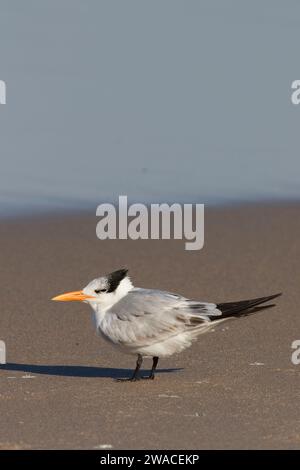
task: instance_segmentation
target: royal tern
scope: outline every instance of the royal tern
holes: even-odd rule
[[[144,357],[153,357],[153,365],[150,375],[144,378],[153,379],[155,371],[159,358],[178,353],[190,346],[193,340],[216,325],[231,317],[245,316],[254,311],[256,307],[281,295],[277,294],[265,297],[242,301],[223,303],[210,303],[192,300],[179,295],[159,290],[139,288],[134,287],[125,269],[121,269],[90,282],[83,290],[70,292],[57,296],[51,299],[57,301],[80,301],[90,304],[94,313],[94,322],[98,334],[123,351],[137,356],[137,363],[132,377],[124,380],[134,381],[140,378],[138,374]]]

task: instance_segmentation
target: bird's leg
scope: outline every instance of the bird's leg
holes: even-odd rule
[[[132,377],[131,380],[134,381],[138,379],[138,374],[143,361],[143,357],[139,354],[138,353],[138,358],[136,363],[136,367]]]
[[[155,372],[159,359],[159,357],[153,357],[153,363],[151,371],[149,376],[145,377],[141,377],[144,379],[153,380],[155,377]]]
[[[136,363],[136,367],[134,371],[133,376],[130,378],[120,378],[116,380],[118,381],[134,381],[139,380],[138,374],[143,361],[143,357],[139,354],[138,353],[138,358]]]

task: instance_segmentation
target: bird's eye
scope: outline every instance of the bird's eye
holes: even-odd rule
[[[106,292],[106,289],[97,289],[94,291],[97,295],[98,294],[102,292]]]

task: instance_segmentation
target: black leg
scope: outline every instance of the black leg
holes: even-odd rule
[[[136,367],[134,371],[133,376],[130,378],[120,378],[116,380],[118,381],[134,381],[139,380],[138,374],[143,361],[143,357],[139,354],[138,353],[138,358],[136,363]]]
[[[144,379],[153,380],[155,377],[155,372],[159,359],[159,357],[153,357],[153,363],[151,371],[149,376],[145,377],[142,378]]]

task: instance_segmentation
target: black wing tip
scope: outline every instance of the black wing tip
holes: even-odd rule
[[[253,301],[254,302],[264,303],[277,298],[281,296],[282,294],[282,292],[274,294],[273,295],[267,296],[264,297],[251,300],[249,300],[249,303]]]
[[[222,317],[245,315],[251,310],[255,307],[257,307],[278,297],[282,295],[282,292],[268,296],[241,301],[224,303],[217,304],[217,308],[222,312]],[[268,305],[264,305],[262,308],[270,306]]]
[[[277,298],[283,294],[281,291],[280,293],[272,294],[273,295],[257,298],[247,300],[247,302],[266,302],[273,299]]]
[[[274,294],[266,298],[270,299],[268,300],[274,299],[283,295],[283,292],[279,292],[281,293]]]

